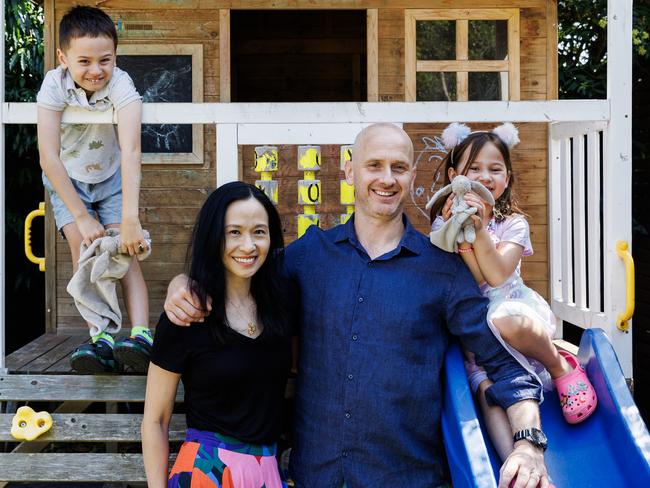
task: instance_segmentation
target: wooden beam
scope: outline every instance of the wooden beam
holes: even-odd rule
[[[375,102],[379,101],[379,80],[378,31],[378,9],[367,9],[367,45],[366,49],[367,61],[367,101],[371,102]]]
[[[557,0],[547,0],[546,11],[546,27],[547,55],[546,72],[547,80],[546,87],[548,100],[553,100],[558,98],[558,23]]]
[[[74,481],[97,482],[142,482],[146,481],[142,454],[84,453],[40,453],[32,454],[0,453],[0,480],[7,481],[17,481],[70,482]],[[175,455],[171,455],[169,463],[170,467],[174,463]]]
[[[219,100],[223,103],[231,101],[231,42],[230,19],[230,9],[221,9],[219,12],[219,71],[220,87]]]
[[[46,202],[46,212],[44,224],[44,251],[46,260],[45,281],[45,332],[56,332],[56,307],[57,303],[56,288],[56,271],[57,267],[56,254],[56,226],[46,189],[42,200]],[[54,0],[44,0],[44,72],[56,68],[56,29]]]
[[[509,61],[493,60],[446,60],[444,61],[417,61],[417,72],[459,72],[460,75],[463,72],[509,72]]]
[[[417,70],[416,65],[416,18],[411,10],[405,10],[404,16],[405,18],[405,81],[404,85],[405,95],[405,102],[411,102],[416,101],[416,74]]]
[[[520,21],[518,9],[507,9],[512,12],[508,21],[508,51],[509,71],[508,82],[509,100],[520,101],[520,78],[521,74],[520,67]]]
[[[232,104],[210,103],[197,104],[181,103],[146,103],[143,108],[143,123],[239,124],[244,123],[269,124],[280,123],[286,124],[355,123],[382,122],[418,123],[437,122],[442,123],[463,120],[467,122],[484,122],[504,121],[523,122],[608,121],[610,114],[610,104],[608,100],[554,100],[550,101],[479,101],[468,104],[456,102],[422,102],[411,104],[400,102],[300,103],[242,103]],[[36,103],[5,103],[2,107],[4,124],[34,124],[36,120]],[[63,112],[63,123],[112,123],[112,113],[91,112],[69,108]]]
[[[507,8],[478,8],[456,9],[450,8],[446,9],[438,8],[432,9],[410,9],[408,13],[418,20],[456,20],[460,19],[471,20],[508,20],[516,12],[518,13],[519,9]]]
[[[109,375],[19,375],[15,374],[0,376],[0,401],[87,401],[108,402],[112,401],[135,402],[144,402],[146,376]],[[181,384],[178,389],[176,401],[183,401],[183,389]]]
[[[38,438],[38,443],[61,442],[141,442],[141,436],[140,429],[142,421],[142,414],[89,414],[71,413],[67,414],[53,413],[53,428]],[[184,440],[187,427],[184,414],[173,414],[169,426],[169,438],[171,442]],[[16,442],[10,433],[13,414],[0,414],[0,441]]]
[[[422,66],[421,70],[419,61],[417,71],[430,70],[435,71],[457,71],[456,77],[457,101],[468,101],[468,72],[474,63],[468,61],[468,43],[469,31],[467,19],[460,19],[456,21],[456,60],[454,63],[458,69],[454,70],[450,70],[448,63],[438,67],[427,65]]]
[[[44,0],[43,4],[44,12],[44,71],[46,72],[56,67],[56,49],[57,45],[56,38],[55,9],[55,0]]]

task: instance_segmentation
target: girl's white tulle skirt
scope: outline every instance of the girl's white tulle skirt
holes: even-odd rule
[[[551,377],[544,367],[537,361],[522,354],[504,341],[494,323],[495,319],[511,316],[521,316],[530,318],[543,327],[548,336],[552,339],[556,330],[556,319],[546,301],[536,292],[524,284],[520,277],[505,286],[488,290],[485,295],[490,301],[487,316],[487,322],[494,335],[516,360],[528,371],[535,376],[547,391],[553,388]],[[466,368],[472,391],[476,392],[479,384],[487,378],[485,371],[474,362],[473,354],[466,352]]]

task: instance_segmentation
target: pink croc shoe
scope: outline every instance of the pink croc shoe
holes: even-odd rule
[[[573,371],[565,374],[557,379],[553,380],[557,390],[563,414],[566,421],[571,424],[579,423],[585,420],[595,411],[597,403],[596,393],[585,372],[578,362],[575,356],[565,351],[558,351],[573,368]]]

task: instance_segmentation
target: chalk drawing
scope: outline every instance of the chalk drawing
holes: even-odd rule
[[[420,165],[433,165],[433,179],[428,189],[421,185],[414,188],[410,194],[412,202],[417,209],[421,213],[428,219],[429,217],[428,213],[423,209],[424,205],[435,192],[436,186],[441,186],[444,181],[444,174],[443,160],[447,153],[447,151],[441,139],[436,136],[432,137],[424,136],[421,140],[423,144],[423,148],[417,156],[414,165],[415,169]]]

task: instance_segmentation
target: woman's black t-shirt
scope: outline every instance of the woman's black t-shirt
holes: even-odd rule
[[[151,359],[154,364],[168,371],[180,374],[184,387],[187,424],[189,428],[217,432],[253,444],[269,444],[277,441],[282,429],[282,409],[287,378],[291,365],[291,349],[290,338],[281,338],[273,336],[265,330],[255,339],[244,336],[226,327],[224,336],[225,344],[218,344],[210,330],[215,318],[211,316],[203,323],[197,323],[190,326],[175,326],[163,312],[157,326]]]

